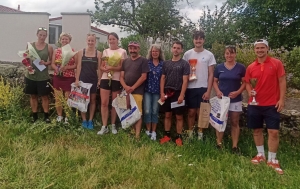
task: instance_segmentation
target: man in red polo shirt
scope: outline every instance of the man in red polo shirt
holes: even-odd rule
[[[246,83],[246,88],[249,95],[248,116],[248,127],[253,129],[253,133],[254,141],[256,145],[258,153],[251,161],[254,164],[258,164],[266,161],[264,149],[263,124],[265,121],[268,132],[268,159],[267,164],[276,170],[279,174],[283,174],[283,170],[281,169],[278,161],[276,158],[276,154],[279,144],[279,136],[280,116],[279,112],[283,109],[286,89],[286,84],[285,71],[282,62],[279,60],[268,56],[268,52],[269,48],[267,40],[259,39],[254,44],[254,48],[257,59],[253,63],[249,65],[246,71],[245,81]],[[250,80],[257,80],[256,86],[254,87],[255,91],[251,90],[253,89]],[[252,105],[253,95],[257,103],[256,105]]]

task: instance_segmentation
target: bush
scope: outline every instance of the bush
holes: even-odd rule
[[[107,43],[98,42],[97,46],[97,50],[101,52],[102,52],[106,49],[110,47],[109,46]]]
[[[283,61],[285,61],[287,76],[288,82],[288,86],[293,88],[300,89],[300,47],[296,47],[286,55],[286,53]]]

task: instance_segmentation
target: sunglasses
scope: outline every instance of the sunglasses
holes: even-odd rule
[[[236,48],[236,46],[234,45],[229,45],[225,46],[225,48]]]
[[[87,36],[97,36],[94,34],[87,34]]]
[[[37,29],[39,30],[37,31],[47,31],[47,29],[43,27],[41,27]]]

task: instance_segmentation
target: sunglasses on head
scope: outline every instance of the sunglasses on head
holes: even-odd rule
[[[37,29],[39,30],[37,31],[47,31],[47,29],[43,27],[41,27]]]
[[[87,34],[87,36],[97,36],[94,34]]]
[[[236,48],[236,46],[234,45],[229,45],[225,46],[225,48]]]

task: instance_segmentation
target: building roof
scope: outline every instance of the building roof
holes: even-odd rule
[[[1,5],[0,6],[0,12],[7,13],[15,13],[24,12],[22,11],[8,7]]]
[[[63,18],[61,17],[53,17],[55,18],[50,18],[49,21],[61,20]]]

